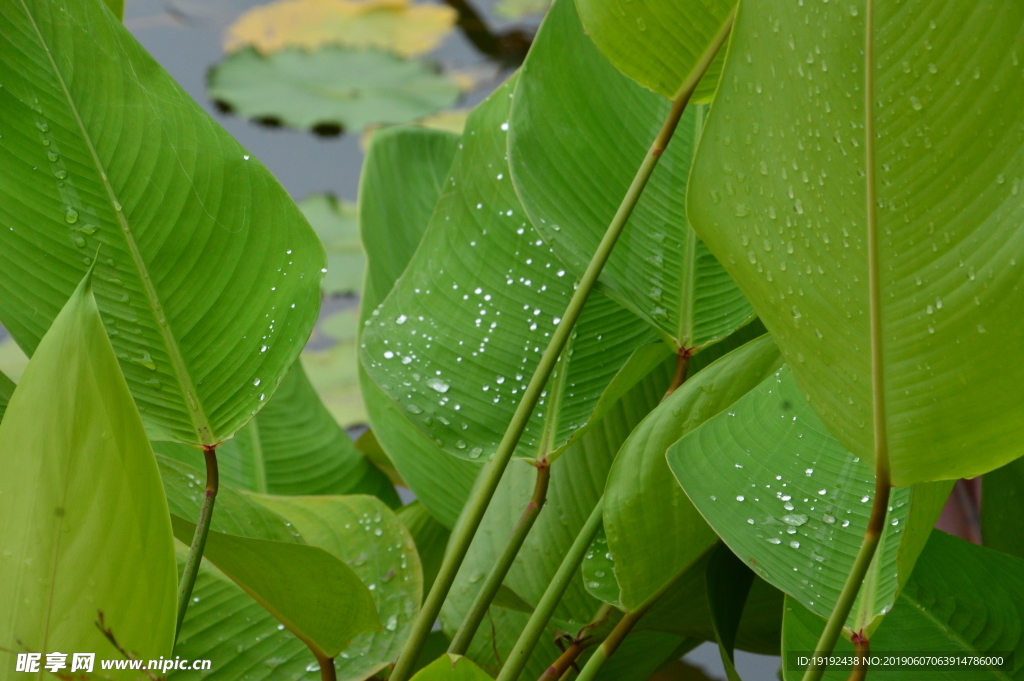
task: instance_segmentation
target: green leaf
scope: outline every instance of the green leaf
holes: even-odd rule
[[[348,435],[337,424],[316,395],[300,363],[296,362],[264,409],[234,437],[216,448],[223,482],[236,489],[275,494],[346,494],[361,493],[377,495],[393,506],[398,506],[397,494],[385,475],[375,467],[357,450]],[[195,449],[175,443],[157,443],[154,448],[160,453],[191,465],[201,461],[201,454]]]
[[[366,279],[363,291],[360,322],[365,321],[390,290],[407,265],[421,238],[433,211],[457,148],[459,137],[454,134],[415,127],[394,127],[377,131],[373,136],[361,177],[359,204],[361,234],[367,257]],[[433,443],[403,413],[360,367],[359,379],[370,422],[381,446],[395,465],[405,482],[438,521],[449,528],[453,527],[480,468],[479,464],[451,457]]]
[[[370,593],[350,567],[319,547],[301,544],[237,536],[210,530],[203,556],[223,572],[318,656],[332,658],[345,648],[354,636],[380,627],[375,607]],[[171,519],[175,537],[184,543],[191,540],[195,532],[195,524],[172,514]]]
[[[741,618],[749,591],[755,576],[724,544],[718,543],[711,553],[706,570],[706,581],[708,604],[711,615],[711,619],[723,666],[729,681],[741,681],[734,665],[734,649]]]
[[[151,439],[213,445],[231,436],[261,407],[260,393],[271,394],[299,353],[316,318],[324,253],[300,212],[266,168],[253,159],[170,78],[100,2],[27,0],[0,7],[8,42],[0,57],[0,100],[6,126],[0,151],[0,246],[5,264],[0,270],[0,320],[30,355],[100,249],[93,276],[96,300],[116,354]]]
[[[366,496],[283,499],[284,505],[279,508],[302,532],[302,538],[346,561],[364,583],[376,585],[371,594],[385,628],[360,634],[334,659],[339,680],[362,681],[394,660],[405,629],[397,624],[417,608],[421,585],[409,535],[399,525],[393,514],[378,501]],[[309,649],[216,568],[204,561],[193,594],[197,600],[190,607],[174,653],[192,659],[211,659],[218,678],[228,681],[288,678],[320,679],[319,666]],[[307,523],[303,519],[309,514],[300,505],[316,503],[318,519]],[[172,679],[203,679],[198,671],[172,673]],[[371,526],[385,530],[381,537],[367,530],[363,513],[370,514]],[[392,616],[396,618],[395,632],[386,627]],[[371,522],[378,512],[382,519],[380,523]],[[300,504],[297,513],[290,501]],[[281,518],[266,508],[265,513]],[[222,510],[218,496],[218,512]]]
[[[24,373],[0,425],[0,533],[4,546],[0,563],[0,611],[7,613],[0,621],[0,645],[6,651],[92,651],[111,658],[118,654],[95,625],[100,615],[122,645],[144,659],[169,655],[173,644],[176,580],[170,523],[160,480],[144,428],[102,323],[87,275],[54,321]],[[13,655],[6,655],[3,664],[13,669]]]
[[[921,670],[922,677],[942,681],[975,681],[1024,679],[1024,670],[1018,662],[1024,651],[1024,638],[1021,633],[1024,616],[1024,563],[1020,559],[974,545],[936,530],[929,540],[918,565],[892,610],[872,637],[870,643],[873,654],[902,651],[945,655],[1014,652],[1014,668],[970,667]],[[812,651],[826,622],[787,597],[783,632],[784,650],[783,668],[786,681],[794,681],[802,676],[803,668],[790,665],[785,656],[791,651]],[[907,667],[876,666],[871,668],[868,677],[882,681],[904,680],[909,676]],[[847,678],[848,668],[835,667],[826,671],[824,679],[834,681]],[[841,637],[833,654],[853,654],[853,645]]]
[[[667,114],[671,103],[620,74],[598,51],[583,31],[571,0],[557,0],[549,12],[522,69],[511,112],[508,150],[514,183],[528,214],[542,237],[573,273],[581,276]],[[670,144],[648,182],[600,278],[601,290],[655,327],[674,347],[699,348],[727,336],[753,316],[752,310],[736,286],[686,222],[684,199],[696,135],[702,119],[700,107],[691,107],[685,112]]]
[[[981,501],[981,525],[984,546],[1024,559],[1024,459],[1018,459],[985,476],[983,480],[983,493]]]
[[[229,56],[210,72],[208,92],[210,96],[243,116],[273,121],[297,128],[348,129],[357,131],[370,124],[388,124],[407,123],[452,106],[460,94],[458,85],[450,78],[439,74],[427,64],[403,59],[390,53],[377,50],[355,50],[329,45],[312,52],[288,48],[263,57],[251,48],[245,48]]]
[[[508,177],[505,147],[508,114],[514,82],[505,83],[470,115],[461,148],[455,156],[448,181],[417,251],[394,289],[369,317],[361,339],[362,364],[371,377],[444,451],[469,460],[487,461],[501,439],[531,375],[574,290],[574,281],[527,220]],[[636,347],[653,339],[653,334],[630,313],[599,293],[589,300],[516,450],[521,457],[553,459],[576,429],[588,422],[599,396]]]
[[[413,681],[487,681],[493,678],[481,670],[470,658],[446,653],[432,663],[425,667],[413,677]]]
[[[869,314],[865,145],[871,146],[876,162],[878,262],[885,406],[893,485],[976,476],[1022,455],[1024,444],[1009,424],[1024,419],[1024,366],[1012,359],[1024,338],[1019,266],[1024,266],[1023,204],[1018,195],[1024,164],[1019,128],[1024,124],[1024,108],[1005,104],[1024,99],[1024,82],[1005,60],[1019,48],[1024,6],[1003,0],[978,6],[949,0],[931,2],[907,16],[901,3],[878,3],[874,35],[876,63],[864,64],[866,0],[832,4],[744,3],[735,27],[721,89],[704,132],[689,191],[689,215],[699,234],[739,283],[777,342],[813,407],[842,444],[870,464],[873,457]],[[875,139],[865,141],[864,83],[866,71],[873,76]]]
[[[422,565],[423,577],[423,595],[428,593],[438,573],[450,534],[449,530],[432,516],[422,502],[418,500],[397,510],[398,518],[413,537],[418,555]]]
[[[365,259],[360,246],[356,206],[350,202],[340,201],[331,194],[312,194],[298,205],[324,245],[327,255],[327,272],[321,284],[322,291],[328,296],[357,293],[362,285]]]
[[[781,358],[772,340],[766,335],[731,352],[685,381],[682,386],[661,402],[630,435],[619,452],[610,472],[605,492],[604,525],[610,551],[614,557],[616,578],[621,588],[621,604],[627,611],[635,609],[675,576],[698,560],[718,539],[679,486],[674,483],[664,454],[671,445],[707,420],[731,405],[780,367]]]
[[[0,371],[0,421],[2,419],[10,400],[16,387],[15,383],[5,374]]]
[[[605,531],[602,525],[587,551],[581,564],[581,570],[586,590],[592,596],[621,610],[621,588],[616,577],[616,566],[613,556],[609,550]]]
[[[372,429],[366,429],[355,441],[355,447],[369,459],[374,466],[383,472],[393,485],[406,487],[406,485],[400,474],[378,441]]]
[[[787,368],[769,377],[727,411],[712,418],[667,450],[669,467],[697,509],[729,547],[760,576],[819,615],[829,616],[864,537],[875,482],[869,470],[838,443],[807,403]],[[899,586],[906,581],[949,492],[950,483],[937,483],[893,490],[887,522],[868,581],[873,587],[861,589],[860,596],[846,624],[856,629],[867,628],[893,605]]]
[[[579,0],[578,5],[580,16],[587,33],[604,55],[622,72],[644,86],[671,99],[675,97],[684,82],[694,74],[701,58],[715,40],[737,3],[729,0],[680,1],[676,0],[639,0],[626,4],[616,0]],[[721,71],[725,50],[724,45],[693,95],[693,101],[710,98],[714,93]]]
[[[535,607],[604,490],[607,475],[617,451],[633,429],[660,400],[671,378],[671,371],[657,367],[621,397],[598,424],[570,447],[552,464],[546,502],[503,583],[531,608]],[[536,469],[527,461],[515,459],[508,465],[439,616],[444,630],[453,635],[532,495],[536,480]],[[537,678],[560,654],[553,642],[556,631],[575,632],[591,621],[602,604],[586,590],[582,573],[570,583],[523,674],[523,678]],[[467,654],[488,671],[496,671],[498,659],[506,659],[529,616],[521,611],[494,606],[474,638]],[[680,642],[678,635],[646,643],[671,649]],[[651,651],[643,661],[658,663],[664,658],[653,660]]]

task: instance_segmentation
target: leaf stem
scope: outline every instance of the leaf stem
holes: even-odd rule
[[[528,534],[541,511],[546,499],[550,476],[550,465],[545,458],[534,464],[537,471],[535,487],[531,499],[524,510],[499,558],[492,567],[483,585],[477,594],[468,612],[452,640],[448,652],[453,654],[464,655]]]
[[[867,657],[870,652],[870,644],[868,639],[861,631],[853,635],[853,641],[855,645],[855,661],[851,669],[848,681],[864,681],[867,674]]]
[[[688,570],[682,569],[661,587],[638,606],[635,610],[625,613],[621,619],[589,659],[575,681],[591,681],[597,674],[605,662],[617,649],[633,628],[652,607],[672,588]]]
[[[698,82],[727,36],[733,20],[731,15],[716,40],[686,82],[671,107],[662,127],[651,146],[599,244],[539,362],[503,437],[453,533],[441,567],[429,594],[416,618],[389,681],[407,681],[415,663],[498,484],[558,359],[568,340],[584,305],[656,166],[672,137],[684,110]]]
[[[680,348],[677,355],[677,362],[673,378],[662,399],[665,399],[675,392],[685,381],[687,377],[689,365],[689,361],[692,353],[692,349],[686,348]]]
[[[883,531],[891,489],[891,473],[888,449],[884,375],[883,342],[876,192],[874,112],[874,0],[867,0],[865,16],[865,159],[867,234],[873,425],[875,469],[875,496],[864,539],[843,589],[819,639],[813,659],[829,654],[837,641],[872,561]],[[819,681],[824,673],[825,666],[812,663],[805,671],[802,681]]]
[[[187,611],[205,547],[219,485],[219,474],[216,453],[216,445],[203,447],[207,474],[204,499],[197,522],[194,536],[185,565],[179,586],[175,640],[179,634]]]
[[[334,662],[334,658],[329,658],[317,656],[321,674],[322,681],[337,681],[337,675]]]
[[[602,521],[603,496],[595,505],[590,515],[574,541],[533,612],[495,681],[517,681],[558,604],[576,573]]]
[[[606,621],[615,609],[611,604],[603,603],[600,607],[590,623],[581,628],[570,644],[553,664],[539,677],[538,681],[557,681],[569,673],[569,670],[575,667],[575,661],[584,650],[592,644],[591,636],[587,635],[588,631],[597,627]]]

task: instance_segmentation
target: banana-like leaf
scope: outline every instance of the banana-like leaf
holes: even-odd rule
[[[391,53],[379,50],[354,50],[335,45],[314,50],[287,49],[263,56],[251,48],[245,48],[229,56],[210,72],[208,93],[213,99],[247,117],[274,121],[298,128],[358,131],[370,124],[390,124],[407,123],[452,106],[460,94],[458,84],[448,76],[442,75],[425,63],[405,60]]]
[[[398,505],[397,494],[385,475],[357,450],[348,435],[338,426],[313,389],[300,362],[295,362],[264,409],[230,440],[220,445],[216,450],[222,482],[236,489],[265,493],[292,495],[315,494],[374,494],[394,506]],[[157,452],[192,466],[201,465],[202,455],[195,449],[180,443],[154,443]]]
[[[629,2],[618,0],[578,0],[578,12],[589,36],[605,56],[621,71],[642,85],[673,99],[685,81],[693,75],[700,60],[721,30],[737,2],[729,0],[637,0]],[[711,98],[718,82],[726,49],[724,45],[701,81],[691,101]]]
[[[270,681],[283,678],[317,681],[321,678],[318,663],[308,647],[285,628],[238,586],[205,560],[198,576],[191,603],[174,653],[188,659],[210,659],[218,681]],[[414,568],[415,554],[409,547],[408,536],[398,525],[393,515],[378,502],[367,497],[333,497],[329,503],[349,504],[356,517],[348,518],[349,529],[341,522],[330,529],[334,539],[315,530],[301,535],[311,543],[327,538],[319,547],[332,552],[339,548],[338,558],[354,557],[349,564],[363,583],[377,585],[371,592],[385,630],[360,634],[334,660],[339,681],[362,681],[394,659],[394,639],[401,638],[401,632],[387,629],[392,616],[404,618],[410,603],[418,597],[420,582]],[[371,525],[385,530],[381,537],[366,531],[362,513],[370,513],[371,521],[379,510],[383,521]],[[206,676],[201,671],[172,671],[172,681],[198,681]],[[283,518],[264,508],[264,512],[286,522]],[[224,511],[218,496],[218,512]],[[403,576],[403,562],[409,569]],[[178,560],[184,561],[184,550]]]
[[[250,156],[169,77],[100,1],[21,0],[0,6],[6,44],[0,55],[0,105],[6,122],[0,152],[0,284],[0,320],[30,355],[98,252],[93,286],[102,318],[150,438],[211,445],[232,436],[262,405],[260,394],[271,395],[301,349],[317,316],[324,251],[294,203],[265,167]]]
[[[866,0],[838,3],[745,3],[740,9],[723,78],[694,166],[689,193],[689,215],[694,227],[740,285],[771,332],[812,406],[840,441],[868,464],[873,462],[871,342],[869,331],[869,228],[877,235],[884,397],[893,485],[907,486],[918,482],[976,476],[1022,455],[1024,444],[1011,424],[1024,419],[1024,365],[1014,359],[1024,337],[1024,319],[1016,312],[1024,302],[1020,268],[1024,266],[1024,199],[1019,192],[1024,170],[1024,107],[1006,104],[1024,100],[1024,81],[1016,64],[1024,22],[1024,5],[1002,0],[977,4],[946,0],[931,2],[910,12],[904,2],[876,2],[874,62],[865,64]],[[872,112],[875,138],[865,139],[865,78],[870,74],[876,107]],[[875,178],[877,220],[868,218],[867,178]],[[866,168],[866,151],[873,153],[874,167]]]
[[[95,624],[100,617],[123,647],[146,659],[169,655],[173,646],[176,578],[170,522],[159,476],[144,428],[103,326],[87,274],[39,344],[15,391],[0,428],[0,607],[0,636],[5,678],[14,668],[13,652],[81,651],[113,658],[119,655]],[[131,674],[115,672],[117,678],[134,678]]]
[[[459,136],[449,133],[416,127],[396,127],[377,131],[373,137],[362,171],[359,198],[359,216],[363,247],[367,255],[367,266],[360,313],[360,327],[389,292],[406,267],[422,236],[441,191],[458,144]],[[360,366],[359,380],[370,423],[380,444],[406,483],[438,521],[449,528],[453,526],[477,476],[480,464],[449,456],[412,423]]]
[[[863,540],[874,491],[873,475],[856,457],[841,446],[809,406],[788,368],[774,373],[725,412],[716,415],[667,450],[670,469],[696,507],[719,536],[761,577],[823,617],[830,614]],[[893,490],[886,527],[871,571],[846,624],[856,631],[877,625],[877,619],[891,608],[900,586],[906,581],[949,493],[950,483],[940,482]]]
[[[354,677],[371,675],[396,660],[421,601],[423,588],[422,568],[413,537],[394,513],[375,497],[359,495],[328,497],[279,497],[256,494],[257,500],[290,521],[306,541],[322,548],[346,563],[363,579],[376,605],[382,627],[356,637],[335,662],[340,674]]]
[[[398,518],[413,537],[422,567],[424,595],[428,593],[438,573],[447,545],[450,533],[447,528],[431,516],[425,505],[418,500],[397,510]]]
[[[362,362],[368,373],[425,433],[449,453],[469,460],[486,461],[496,448],[536,366],[574,290],[574,280],[529,223],[509,179],[505,148],[514,78],[495,92],[471,114],[445,188],[422,240],[400,280],[382,304],[371,313],[361,339]],[[589,300],[516,450],[521,457],[553,459],[575,430],[587,423],[600,395],[636,347],[654,337],[630,312],[597,292]]]
[[[918,565],[892,610],[870,640],[872,654],[883,655],[888,652],[960,655],[1011,653],[1013,658],[1001,667],[979,666],[914,667],[913,675],[938,681],[1003,681],[1024,679],[1024,670],[1019,661],[1024,652],[1024,560],[980,547],[935,530],[925,547]],[[812,652],[826,621],[787,597],[783,634],[783,669],[785,681],[798,681],[805,671],[791,657]],[[881,681],[902,681],[910,676],[909,667],[877,665],[870,668],[869,678]],[[848,677],[848,667],[837,666],[826,670],[824,680],[839,681]],[[840,637],[834,655],[853,655],[853,644]]]
[[[413,677],[413,681],[488,681],[493,678],[478,667],[470,658],[446,653],[433,662],[422,669]]]
[[[15,383],[5,374],[0,371],[0,421],[2,419],[10,400],[16,387]]]
[[[601,601],[614,606],[618,609],[623,609],[621,602],[621,588],[617,579],[615,561],[609,549],[605,531],[603,525],[598,531],[584,556],[581,566],[582,575],[587,592]]]
[[[548,14],[522,69],[512,106],[508,149],[513,181],[528,215],[542,237],[574,274],[581,276],[669,111],[670,103],[616,71],[583,32],[572,0],[557,0]],[[672,140],[648,182],[601,276],[601,290],[655,327],[675,348],[700,348],[728,335],[752,317],[752,310],[733,281],[687,224],[684,201],[692,154],[704,111],[694,105],[685,112]]]
[[[981,503],[982,538],[985,546],[1019,557],[1024,559],[1024,459],[1018,459],[985,476],[983,480],[983,493]]]
[[[601,495],[615,454],[636,425],[657,405],[671,379],[672,365],[658,367],[621,397],[605,416],[552,464],[546,502],[503,583],[532,609],[538,602]],[[509,464],[460,569],[440,616],[445,632],[453,635],[530,499],[535,486],[536,469],[526,461],[514,460]],[[556,609],[553,618],[523,673],[523,678],[537,678],[560,654],[554,644],[557,631],[575,633],[592,619],[602,603],[586,591],[582,575],[576,575]],[[487,670],[497,672],[496,655],[503,660],[512,648],[529,615],[509,608],[491,607],[488,616],[493,628],[485,621],[474,638],[467,654]],[[674,647],[680,640],[659,639],[658,646]]]
[[[674,483],[664,453],[672,444],[707,420],[731,405],[780,367],[781,357],[771,338],[764,336],[731,352],[687,380],[674,393],[663,400],[633,431],[618,453],[608,477],[603,515],[607,544],[615,563],[615,575],[621,588],[621,604],[627,610],[635,609],[675,576],[698,560],[719,539],[679,486]]]
[[[238,536],[210,530],[203,555],[248,594],[318,656],[332,658],[346,648],[355,635],[381,628],[370,592],[350,567],[323,549],[310,545]],[[190,542],[195,532],[195,524],[172,514],[171,519],[176,539],[183,542]]]

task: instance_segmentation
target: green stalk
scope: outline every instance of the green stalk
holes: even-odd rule
[[[633,611],[626,613],[588,660],[575,681],[592,681],[608,658],[613,654],[632,629],[642,618],[678,581],[688,571],[684,569],[671,578],[656,592],[650,596]]]
[[[448,650],[449,653],[463,655],[468,648],[480,624],[483,620],[508,571],[545,503],[550,475],[550,465],[546,461],[536,462],[537,476],[533,494],[516,525],[508,542],[487,577],[453,639]]]
[[[865,16],[865,139],[868,276],[874,445],[876,486],[875,496],[864,539],[839,598],[818,641],[812,660],[831,653],[846,621],[878,546],[884,526],[891,488],[891,478],[888,448],[884,381],[883,336],[881,316],[881,295],[877,217],[874,116],[875,104],[873,89],[874,35],[874,0],[867,0]],[[802,681],[820,681],[826,666],[812,662],[805,671]]]
[[[219,487],[219,473],[215,450],[217,445],[203,447],[207,474],[204,500],[179,586],[175,640],[180,632],[190,601],[208,535],[216,497]]]
[[[450,539],[449,546],[436,579],[414,622],[389,681],[406,681],[423,646],[498,484],[545,386],[581,312],[583,307],[660,158],[670,141],[685,107],[699,80],[727,35],[733,21],[730,17],[712,52],[706,54],[698,71],[687,82],[673,103],[665,122],[651,146],[578,285],[526,389],[507,429]]]
[[[589,517],[580,531],[541,598],[495,681],[516,681],[520,675],[557,606],[580,566],[586,551],[590,545],[602,521],[603,496],[595,505]]]

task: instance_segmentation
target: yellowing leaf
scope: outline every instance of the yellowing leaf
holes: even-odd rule
[[[12,397],[0,429],[0,607],[0,651],[91,652],[111,659],[119,655],[95,625],[100,613],[122,647],[142,659],[171,655],[174,631],[176,569],[168,510],[157,467],[145,430],[102,323],[88,279],[78,286],[39,344]],[[14,670],[13,654],[0,656],[2,669]],[[135,678],[135,672],[113,672],[116,678]]]
[[[224,44],[228,53],[250,44],[263,54],[290,47],[312,49],[327,45],[341,45],[353,48],[381,48],[407,57],[426,53],[436,48],[452,28],[457,16],[453,9],[445,6],[412,3],[407,0],[283,0],[246,11],[226,32]]]

